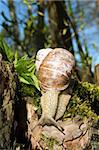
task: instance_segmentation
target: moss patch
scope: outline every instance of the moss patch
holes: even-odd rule
[[[91,84],[86,82],[81,82],[79,83],[77,82],[74,88],[73,94],[66,111],[63,117],[63,119],[66,119],[68,117],[73,117],[77,115],[80,115],[82,119],[83,118],[88,118],[93,120],[94,121],[95,121],[99,119],[99,86],[98,88],[95,84]]]

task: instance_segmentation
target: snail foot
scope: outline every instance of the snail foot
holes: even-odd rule
[[[52,125],[56,127],[61,133],[65,135],[64,131],[63,133],[64,129],[60,126],[58,124],[53,118],[42,116],[39,120],[37,124],[33,127],[32,131],[33,133],[33,131],[37,126],[41,125],[42,127],[46,125],[51,126]]]

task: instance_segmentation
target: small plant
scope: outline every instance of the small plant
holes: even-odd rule
[[[34,86],[40,91],[38,80],[35,74],[36,73],[35,60],[35,59],[31,57],[32,58],[27,57],[29,56],[25,54],[24,56],[20,57],[18,52],[16,50],[15,55],[12,49],[10,48],[9,47],[6,43],[1,37],[0,39],[0,51],[4,58],[4,60],[8,61],[9,62],[14,64],[14,67],[18,75],[20,82],[21,82],[28,85],[32,85]]]
[[[35,71],[36,73],[35,60],[32,58],[28,58],[28,56],[26,55],[22,56],[24,57],[18,58],[17,51],[15,55],[14,66],[18,74],[20,81],[21,82],[29,85],[33,85],[39,90],[40,90],[37,77],[36,78]]]

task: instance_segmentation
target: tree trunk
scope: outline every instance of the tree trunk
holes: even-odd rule
[[[8,63],[4,61],[0,61],[0,150],[4,149],[5,150],[12,150],[13,136],[13,129],[14,113],[14,103],[16,87],[16,76],[14,72],[13,71],[13,66],[9,65]]]
[[[65,6],[65,2],[63,0],[61,1],[48,1],[48,9],[49,19],[50,27],[52,42],[52,46],[53,48],[58,47],[62,47],[70,51],[74,54],[72,42],[71,37],[71,33],[69,24],[67,16],[67,14]]]
[[[98,63],[95,67],[95,82],[99,87],[99,65]]]

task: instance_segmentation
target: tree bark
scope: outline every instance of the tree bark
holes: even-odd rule
[[[12,144],[14,139],[13,138],[13,129],[14,113],[14,103],[16,87],[16,76],[13,70],[13,66],[9,65],[8,63],[4,61],[0,61],[0,150],[4,149],[5,150],[12,150]]]
[[[98,63],[95,67],[95,82],[99,87],[99,65]]]

